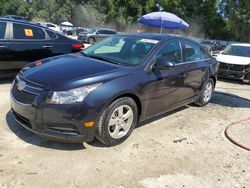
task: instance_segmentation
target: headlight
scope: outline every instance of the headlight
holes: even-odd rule
[[[99,84],[95,84],[83,87],[70,90],[66,91],[59,91],[51,92],[47,99],[47,103],[52,104],[69,104],[78,103],[82,102],[89,93],[94,90],[103,83],[97,83]]]

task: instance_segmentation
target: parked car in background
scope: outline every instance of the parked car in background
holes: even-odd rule
[[[218,76],[226,78],[237,79],[242,80],[245,82],[250,84],[250,44],[231,44],[223,51],[217,56],[217,60],[220,64],[219,68],[219,72]]]
[[[46,27],[50,29],[58,32],[62,32],[59,26],[55,24],[51,23],[43,22],[38,22],[37,24],[42,26],[45,27]]]
[[[78,38],[78,40],[80,40],[86,43],[92,44],[96,42],[97,41],[101,40],[110,36],[117,34],[118,33],[114,30],[108,29],[100,29],[90,28],[85,30],[87,31],[85,32],[83,32],[79,33]]]
[[[177,36],[156,34],[139,33],[137,34],[115,35],[93,45],[79,53],[44,59],[40,64],[34,63],[24,67],[15,79],[11,92],[11,102],[12,114],[16,121],[27,129],[46,138],[66,142],[75,142],[92,141],[95,137],[109,147],[123,142],[132,132],[137,123],[163,113],[193,102],[201,106],[207,105],[211,99],[216,82],[216,75],[218,68],[218,62],[197,43],[191,40]]]
[[[23,21],[27,21],[28,22],[29,21],[28,17],[21,16],[15,15],[7,15],[2,18],[9,19],[18,20]]]
[[[213,55],[213,54],[218,52],[219,51],[223,51],[221,50],[225,49],[226,45],[224,45],[220,42],[218,41],[208,40],[204,40],[203,42],[202,40],[200,44],[206,48],[209,52],[209,53]]]
[[[45,27],[40,26],[27,22],[13,20],[7,19],[0,19],[0,77],[9,77],[13,76],[24,66],[34,61],[45,58],[53,56],[75,52],[79,52],[84,47],[80,41],[76,40],[69,39],[69,38]]]

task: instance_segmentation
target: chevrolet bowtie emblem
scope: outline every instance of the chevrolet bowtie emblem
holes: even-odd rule
[[[17,84],[17,86],[18,90],[22,91],[26,86],[25,82],[20,80],[19,80]]]

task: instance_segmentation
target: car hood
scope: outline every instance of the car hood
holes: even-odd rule
[[[91,84],[95,83],[104,82],[117,77],[124,75],[130,74],[130,68],[128,68],[109,63],[103,61],[85,57],[79,54],[70,54],[42,60],[42,64],[35,62],[26,67],[21,71],[21,75],[27,80],[36,84],[41,85],[44,89],[48,90],[57,91],[66,90]]]
[[[250,58],[248,57],[235,56],[229,55],[220,54],[216,57],[217,61],[224,63],[239,65],[246,65],[250,64]]]

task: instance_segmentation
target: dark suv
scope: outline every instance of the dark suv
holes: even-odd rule
[[[28,22],[29,21],[28,17],[21,16],[17,15],[5,15],[7,16],[2,17],[6,19],[10,19],[24,21]]]
[[[0,19],[0,77],[7,77],[15,75],[22,67],[34,61],[45,58],[57,55],[70,53],[75,52],[82,50],[83,46],[81,42],[76,40],[73,40],[54,31],[47,28],[26,22],[6,19]]]
[[[84,32],[79,33],[78,38],[78,40],[80,40],[86,43],[92,44],[99,40],[101,40],[110,36],[117,34],[118,33],[114,30],[108,29],[86,29],[86,31]]]
[[[92,141],[95,137],[108,146],[115,145],[125,140],[132,132],[137,123],[152,117],[193,102],[201,106],[208,104],[211,99],[216,82],[216,75],[218,68],[218,63],[197,43],[185,38],[175,36],[155,34],[139,34],[118,35],[113,36],[91,46],[80,53],[61,56],[42,60],[40,64],[33,63],[23,68],[14,81],[11,91],[11,103],[12,113],[17,122],[29,130],[46,138],[62,141],[73,142]]]

